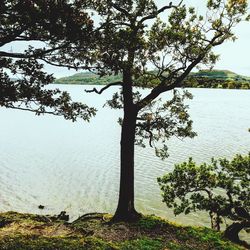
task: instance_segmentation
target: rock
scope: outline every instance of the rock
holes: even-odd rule
[[[119,225],[118,224],[117,229],[123,231],[128,231],[128,228],[124,225]]]
[[[69,215],[66,214],[66,211],[61,211],[59,215],[56,217],[60,220],[69,221]]]
[[[39,205],[38,208],[40,209],[44,209],[46,207],[42,205]]]
[[[4,219],[0,218],[0,228],[5,227],[7,225],[12,223],[12,221],[10,220],[5,219],[3,218]]]

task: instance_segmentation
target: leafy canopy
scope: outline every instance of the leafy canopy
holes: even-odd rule
[[[79,39],[82,43],[87,42],[88,34],[93,30],[93,23],[87,13],[83,8],[83,3],[79,5],[78,1],[69,1],[65,0],[59,1],[54,0],[38,1],[25,0],[21,1],[17,0],[3,0],[0,4],[0,88],[0,106],[8,108],[32,111],[38,115],[44,113],[48,113],[63,116],[67,119],[75,121],[78,116],[87,120],[95,113],[95,109],[91,108],[81,103],[71,102],[71,98],[67,92],[62,92],[58,89],[52,90],[45,88],[45,85],[52,83],[54,79],[52,75],[47,74],[43,69],[43,62],[53,64],[56,62],[61,66],[66,66],[75,68],[77,65],[70,63],[69,55],[59,52],[66,48],[69,50],[78,45]],[[16,46],[20,43],[29,42],[31,41],[36,42],[37,47],[28,46],[25,51],[16,52]]]
[[[80,63],[83,67],[101,76],[122,74],[122,80],[111,83],[99,91],[95,88],[91,91],[100,94],[108,88],[117,85],[121,86],[121,91],[114,94],[112,99],[107,102],[113,108],[124,108],[124,110],[135,110],[138,122],[136,128],[137,144],[144,146],[144,141],[148,139],[151,146],[155,146],[157,155],[167,157],[167,145],[159,149],[157,141],[161,140],[164,142],[173,135],[182,138],[196,136],[192,129],[192,122],[187,112],[189,106],[183,105],[184,99],[190,99],[191,95],[186,92],[174,91],[172,100],[161,103],[157,102],[159,96],[164,92],[183,86],[183,82],[192,70],[200,64],[211,66],[217,61],[218,55],[214,54],[212,49],[228,40],[236,40],[231,29],[246,17],[247,1],[208,0],[207,5],[207,12],[205,16],[199,15],[193,7],[188,7],[183,0],[166,4],[159,8],[153,0],[125,0],[121,1],[109,0],[87,0],[89,13],[93,16],[95,30],[86,50],[85,44],[71,52],[76,62]],[[152,90],[147,95],[142,95],[133,87],[148,87]],[[162,13],[167,13],[163,18]]]

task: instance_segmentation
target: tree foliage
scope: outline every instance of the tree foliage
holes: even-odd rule
[[[230,161],[226,159],[212,160],[210,164],[203,163],[198,165],[190,158],[188,162],[175,165],[174,171],[158,179],[162,192],[163,201],[169,208],[173,208],[174,214],[178,215],[182,213],[188,214],[199,210],[208,212],[211,219],[211,227],[220,231],[220,225],[225,221],[221,220],[226,218],[231,225],[226,223],[226,228],[225,235],[231,239],[239,242],[238,234],[240,230],[250,228],[250,152],[248,156],[237,155]]]
[[[95,33],[87,50],[82,46],[84,53],[80,50],[73,51],[74,58],[81,61],[85,68],[101,76],[114,75],[122,75],[122,80],[111,83],[109,87],[116,85],[123,87],[121,92],[115,93],[112,100],[107,103],[113,108],[124,108],[124,103],[128,102],[136,109],[138,121],[136,128],[137,144],[144,146],[145,139],[149,139],[151,145],[156,147],[156,152],[163,152],[162,156],[167,155],[167,146],[159,147],[158,139],[164,143],[169,137],[174,135],[181,138],[195,136],[191,129],[192,123],[187,112],[187,106],[176,104],[177,107],[173,108],[175,101],[190,99],[191,95],[176,91],[174,93],[171,107],[164,102],[155,104],[157,99],[162,93],[184,85],[184,81],[191,71],[200,64],[211,66],[217,61],[218,55],[214,54],[212,49],[228,40],[236,40],[232,28],[245,18],[247,1],[208,0],[207,5],[207,11],[206,16],[199,15],[194,8],[186,5],[184,1],[176,1],[176,4],[170,3],[159,8],[153,0],[130,0],[118,1],[104,0],[100,1],[90,0],[89,9],[93,16],[101,21],[95,23]],[[151,87],[151,92],[146,96],[140,95],[134,87]],[[154,67],[154,73],[149,69],[150,65]],[[161,14],[166,12],[166,16],[162,19]],[[172,129],[178,125],[180,129]],[[179,114],[183,114],[181,121]],[[168,113],[168,108],[172,110]]]
[[[56,61],[60,66],[77,67],[71,63],[66,54],[63,55],[60,51],[65,48],[69,50],[76,45],[78,41],[87,42],[87,35],[92,31],[93,23],[81,4],[81,6],[66,0],[61,1],[49,0],[44,1],[16,0],[12,1],[4,0],[0,4],[0,63],[1,67],[0,72],[0,106],[8,108],[33,111],[37,114],[47,113],[64,116],[64,118],[75,121],[78,116],[87,120],[95,113],[95,109],[90,108],[86,105],[80,103],[72,102],[68,93],[59,91],[60,89],[50,90],[44,86],[54,81],[53,76],[46,73],[43,68],[43,62],[52,63]],[[31,41],[36,42],[36,47],[29,46],[23,51],[16,52],[16,47],[20,43]]]

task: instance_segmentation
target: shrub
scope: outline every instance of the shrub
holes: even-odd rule
[[[193,211],[202,210],[208,212],[211,219],[211,225],[213,229],[220,230],[220,226],[223,221],[222,218],[230,220],[231,224],[226,226],[224,234],[227,238],[235,242],[241,242],[238,235],[242,229],[250,228],[250,152],[247,156],[237,155],[230,161],[226,159],[212,160],[210,164],[203,163],[198,165],[190,158],[188,162],[175,165],[174,171],[158,179],[162,192],[163,201],[169,208],[173,208],[175,216],[182,213],[188,214]]]

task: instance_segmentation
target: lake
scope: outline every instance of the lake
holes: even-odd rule
[[[36,116],[32,113],[0,108],[1,121],[0,132],[0,211],[15,210],[13,211],[49,214],[58,214],[63,210],[67,211],[73,220],[84,213],[97,211],[114,213],[117,204],[119,183],[119,150],[120,128],[117,121],[123,112],[103,107],[105,100],[111,97],[116,87],[108,90],[101,95],[87,93],[83,90],[91,86],[69,85],[55,85],[70,92],[74,100],[80,101],[96,107],[99,111],[90,123],[80,121],[73,123],[62,118],[48,115]],[[199,134],[196,138],[183,140],[171,139],[168,144],[170,157],[163,161],[157,158],[151,148],[136,148],[135,171],[136,207],[140,212],[162,216],[174,221],[190,224],[201,225],[209,225],[209,218],[203,214],[195,214],[175,217],[172,213],[161,201],[161,197],[156,178],[173,169],[174,164],[186,160],[191,156],[196,162],[208,161],[212,157],[226,157],[230,158],[237,153],[246,154],[250,149],[250,134],[248,130],[250,126],[250,90],[193,89],[189,89],[194,96],[193,100],[189,101],[191,118],[194,122],[194,130]],[[37,209],[40,204],[45,206],[44,210]],[[163,99],[168,98],[170,94],[164,94]],[[147,90],[141,92],[146,95]]]

